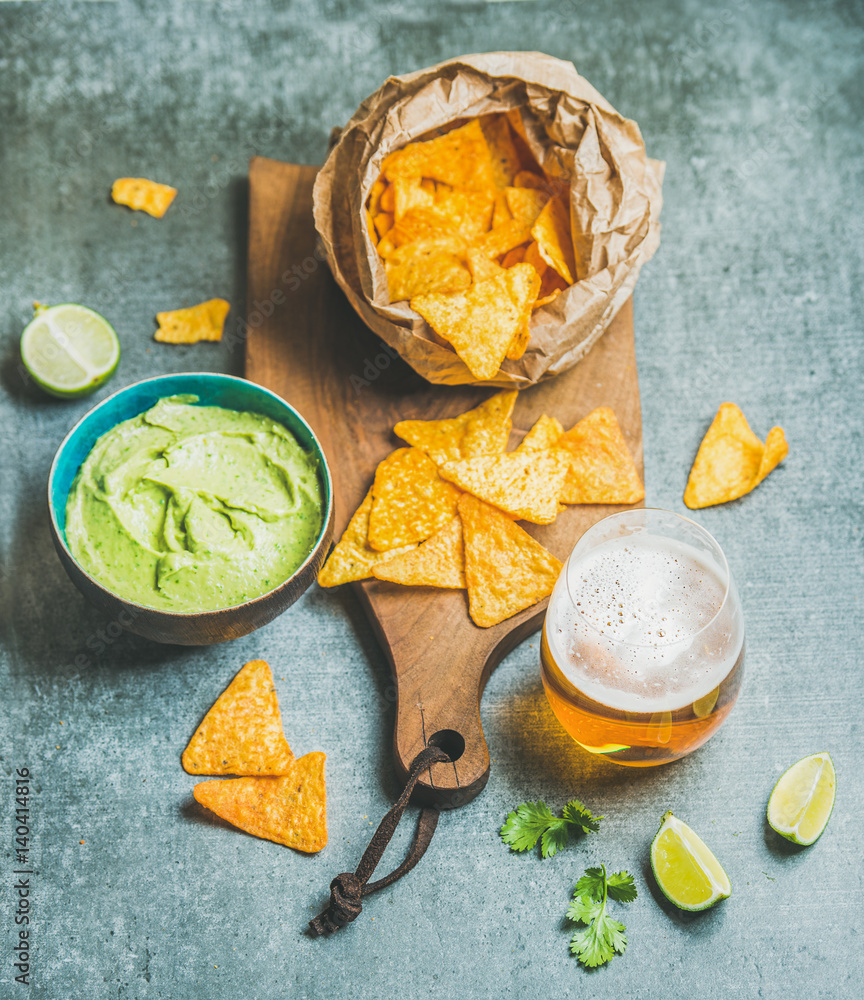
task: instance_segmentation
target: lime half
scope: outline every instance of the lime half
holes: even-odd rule
[[[37,384],[49,394],[62,398],[72,398],[92,393],[112,375],[119,361],[120,347],[115,331],[101,315],[83,306],[75,304],[64,304],[48,307],[35,303],[35,317],[25,329],[21,338],[21,357],[27,370]]]
[[[728,877],[714,855],[699,837],[684,823],[668,811],[662,817],[661,825],[651,845],[651,863],[653,872],[659,886],[668,899],[680,909],[692,911],[705,910],[731,894],[731,886]]]
[[[804,758],[793,765],[780,777],[771,794],[767,810],[767,818],[770,825],[777,833],[796,844],[807,846],[815,842],[825,829],[833,810],[836,788],[836,774],[830,755],[825,751]]]

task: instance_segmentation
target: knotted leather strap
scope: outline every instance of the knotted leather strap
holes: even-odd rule
[[[331,895],[328,907],[308,924],[313,937],[330,934],[356,919],[362,911],[362,898],[395,882],[414,867],[422,857],[432,839],[439,817],[439,811],[431,806],[421,811],[411,848],[402,863],[388,876],[371,883],[369,881],[403,814],[420,774],[435,763],[447,763],[451,760],[442,749],[429,745],[417,755],[412,763],[405,787],[391,810],[385,815],[367,847],[355,872],[338,874],[330,884]]]

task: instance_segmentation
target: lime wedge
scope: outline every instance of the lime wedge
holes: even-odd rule
[[[47,393],[62,398],[72,398],[92,393],[108,379],[116,368],[120,354],[120,346],[115,332],[108,322],[96,312],[78,304],[64,304],[48,307],[35,303],[35,316],[21,336],[21,357],[27,370],[37,384]]]
[[[825,829],[833,810],[836,787],[836,773],[830,756],[826,751],[803,758],[793,765],[780,777],[773,790],[768,803],[767,818],[770,825],[777,833],[796,844],[808,846],[815,842]]]
[[[661,825],[651,845],[651,862],[653,873],[660,888],[669,900],[681,909],[692,911],[705,910],[731,894],[731,886],[728,877],[716,858],[700,838],[684,823],[668,811],[662,817]]]

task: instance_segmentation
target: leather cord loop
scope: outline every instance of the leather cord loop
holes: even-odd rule
[[[362,898],[397,881],[417,864],[427,849],[437,826],[439,811],[432,806],[421,810],[412,844],[404,860],[392,873],[370,884],[369,880],[388,845],[403,814],[420,774],[435,763],[450,763],[450,757],[440,748],[429,745],[417,755],[412,763],[405,787],[394,805],[383,818],[365,851],[355,873],[343,873],[335,877],[330,884],[330,900],[327,907],[320,915],[309,922],[310,934],[315,937],[332,933],[356,919],[362,911]]]

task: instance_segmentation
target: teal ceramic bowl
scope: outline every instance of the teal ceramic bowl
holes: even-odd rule
[[[330,547],[333,527],[333,484],[323,451],[310,426],[297,411],[275,393],[244,379],[217,373],[181,373],[154,377],[125,387],[99,403],[74,426],[59,447],[52,464],[48,484],[50,520],[54,543],[66,572],[83,595],[126,630],[156,641],[189,645],[213,644],[242,636],[266,624],[295,602],[316,578]],[[315,543],[302,565],[287,579],[267,593],[242,604],[213,611],[177,613],[163,611],[136,604],[111,592],[77,563],[68,546],[65,533],[67,495],[82,464],[99,437],[119,423],[143,413],[163,397],[179,394],[193,394],[199,397],[199,404],[260,413],[280,423],[293,433],[303,448],[317,459],[323,502],[323,524]]]

